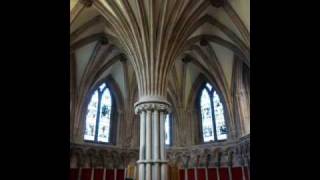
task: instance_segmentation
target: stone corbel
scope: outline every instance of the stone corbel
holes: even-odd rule
[[[86,7],[91,7],[93,3],[94,0],[80,0],[78,1]]]

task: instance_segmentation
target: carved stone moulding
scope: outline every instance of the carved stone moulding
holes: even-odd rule
[[[142,111],[146,111],[148,110],[152,111],[156,110],[168,113],[172,112],[171,111],[171,106],[169,102],[160,98],[152,97],[145,98],[147,97],[143,98],[140,98],[140,101],[136,103],[135,104],[135,113],[138,114]]]
[[[80,4],[81,3],[86,7],[91,7],[93,3],[94,0],[79,0]]]

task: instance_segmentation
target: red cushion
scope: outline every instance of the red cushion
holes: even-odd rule
[[[179,172],[180,180],[185,180],[185,170],[184,169],[180,169]]]
[[[208,180],[217,180],[217,173],[216,168],[208,168]]]
[[[198,180],[206,180],[206,170],[203,168],[198,168],[197,171]]]
[[[219,170],[220,176],[220,180],[229,180],[228,169],[229,168],[220,168]]]
[[[114,180],[114,170],[112,169],[106,169],[106,176],[105,180]]]
[[[81,171],[81,180],[91,180],[91,176],[92,170],[91,168],[83,168]]]
[[[188,175],[188,180],[195,180],[195,178],[194,169],[188,169],[188,173],[187,171]]]
[[[69,172],[69,180],[78,180],[79,170],[78,168],[71,168]]]
[[[120,180],[124,180],[124,169],[117,169],[117,178],[115,179]]]
[[[242,168],[240,167],[233,167],[232,170],[232,179],[235,180],[243,180],[242,175]]]
[[[94,180],[103,180],[103,177],[104,169],[98,168],[99,169],[94,169]]]

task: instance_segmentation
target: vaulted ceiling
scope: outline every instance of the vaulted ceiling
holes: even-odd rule
[[[226,99],[230,95],[232,84],[233,64],[236,56],[250,68],[250,10],[250,0],[212,0],[208,1],[204,0],[195,1],[187,0],[156,0],[152,1],[146,0],[134,0],[130,1],[114,0],[95,0],[92,5],[87,7],[77,0],[70,0],[70,11],[71,15],[70,24],[71,57],[72,63],[74,87],[80,96],[84,95],[91,86],[108,75],[112,75],[119,86],[123,95],[128,97],[135,91],[136,85],[139,81],[134,70],[144,73],[139,67],[146,65],[138,58],[146,58],[150,60],[150,64],[159,63],[159,65],[167,66],[169,73],[168,82],[169,80],[168,90],[172,95],[182,93],[186,95],[180,99],[181,104],[185,103],[192,86],[198,75],[203,74],[210,80],[214,81],[222,90]],[[161,58],[157,57],[156,53],[168,55]],[[153,51],[147,50],[146,47],[155,49]],[[119,61],[123,59],[129,59],[126,61]]]

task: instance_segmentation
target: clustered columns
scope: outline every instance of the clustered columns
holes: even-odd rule
[[[166,114],[170,112],[170,104],[165,100],[156,100],[152,100],[140,101],[135,104],[135,113],[140,115],[140,145],[139,160],[137,161],[139,168],[139,180],[167,180],[167,164],[165,148],[165,124]]]

